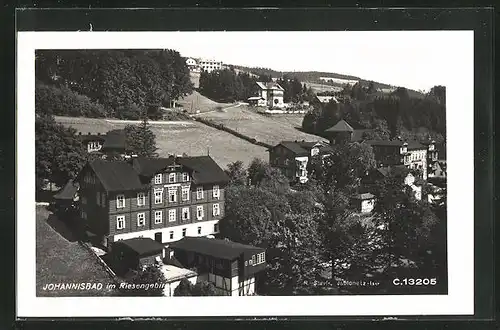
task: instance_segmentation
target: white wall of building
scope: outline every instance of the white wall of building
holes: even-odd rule
[[[298,168],[296,168],[296,177],[298,178],[299,182],[303,183],[307,182],[308,179],[307,174],[307,169],[308,157],[306,156],[302,156],[304,157],[295,157],[295,160],[297,164],[302,164],[304,171],[302,171]]]
[[[129,233],[119,234],[114,236],[114,241],[120,240],[124,240],[139,237],[152,238],[154,241],[156,233],[161,232],[162,236],[163,243],[168,243],[172,242],[177,241],[183,238],[182,233],[185,228],[186,230],[186,236],[190,236],[199,237],[216,234],[218,232],[214,232],[214,225],[218,224],[219,220],[214,220],[210,221],[201,221],[197,223],[191,223],[184,225],[162,228],[155,229]],[[174,234],[173,239],[170,239],[170,233],[172,230]],[[198,234],[198,227],[201,227],[201,234]]]

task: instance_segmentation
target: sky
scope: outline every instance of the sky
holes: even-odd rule
[[[461,51],[459,39],[462,35],[449,31],[375,31],[365,32],[343,31],[296,31],[290,32],[261,31],[257,32],[167,32],[161,42],[162,47],[178,50],[182,56],[191,57],[212,58],[230,64],[271,68],[278,71],[321,71],[352,75],[364,79],[417,90],[427,90],[436,85],[445,85],[447,71],[453,63],[453,54]]]

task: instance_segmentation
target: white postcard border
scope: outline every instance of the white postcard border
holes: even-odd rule
[[[448,230],[448,249],[449,295],[340,296],[232,297],[176,297],[172,298],[142,297],[67,297],[48,298],[36,297],[35,222],[35,96],[35,49],[158,49],[169,48],[168,34],[189,32],[18,32],[17,37],[17,192],[16,200],[17,308],[17,317],[95,317],[256,316],[286,316],[439,315],[472,315],[474,311],[474,119],[473,90],[474,86],[473,31],[391,31],[349,32],[345,31],[305,32],[229,32],[234,33],[279,33],[281,38],[291,38],[298,33],[323,33],[326,40],[336,34],[364,33],[367,38],[390,39],[391,34],[406,33],[409,39],[418,34],[441,33],[443,40],[442,49],[427,49],[433,52],[447,52],[449,60],[440,67],[446,73],[447,119]]]

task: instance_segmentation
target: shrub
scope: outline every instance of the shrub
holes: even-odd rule
[[[77,93],[64,86],[58,87],[37,83],[35,90],[35,107],[36,113],[43,114],[66,116],[78,116],[96,118],[105,117],[106,113],[104,107],[98,103],[94,102],[86,96]]]

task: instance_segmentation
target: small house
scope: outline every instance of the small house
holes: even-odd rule
[[[125,240],[120,240],[114,243],[111,252],[111,256],[114,265],[118,265],[121,271],[125,272],[130,269],[136,270],[149,265],[160,263],[163,257],[164,245],[149,238],[138,237]]]
[[[358,212],[365,213],[369,213],[373,210],[375,202],[375,197],[373,194],[369,193],[360,193],[362,194],[357,194],[351,197],[351,204],[357,211]]]
[[[256,82],[255,91],[256,95],[248,99],[249,103],[254,104],[256,103],[257,106],[260,106],[272,108],[284,108],[285,104],[283,99],[284,95],[284,89],[278,83],[274,82]]]
[[[173,250],[175,258],[181,263],[185,269],[196,268],[200,279],[213,283],[220,294],[230,296],[239,296],[254,295],[256,291],[256,284],[255,275],[266,269],[266,253],[265,249],[221,239],[213,239],[202,237],[184,237],[184,238],[169,245],[169,249]]]

